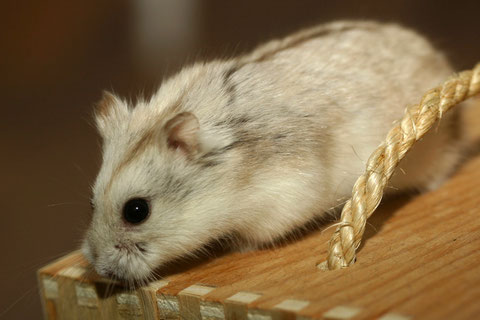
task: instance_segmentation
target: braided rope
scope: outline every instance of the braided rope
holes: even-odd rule
[[[411,148],[416,141],[423,137],[439,118],[456,104],[480,92],[480,63],[478,63],[473,70],[462,72],[452,77],[442,85],[429,91],[424,95],[419,104],[406,108],[404,117],[391,129],[386,138],[372,154],[368,160],[365,173],[357,179],[352,192],[352,197],[346,203],[341,214],[341,221],[329,243],[328,259],[326,263],[320,264],[319,268],[325,269],[327,267],[331,270],[348,267],[354,263],[356,257],[355,253],[360,245],[365,228],[367,218],[371,216],[381,201],[385,187],[399,162]]]

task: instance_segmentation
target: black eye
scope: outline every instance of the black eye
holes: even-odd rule
[[[123,209],[123,216],[126,221],[133,224],[137,224],[143,221],[148,217],[149,213],[149,207],[148,203],[145,199],[139,198],[135,198],[126,202]]]

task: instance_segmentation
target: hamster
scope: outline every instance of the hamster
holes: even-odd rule
[[[103,162],[93,188],[93,217],[83,244],[83,252],[99,274],[132,281],[144,281],[152,278],[156,268],[178,257],[190,254],[211,241],[234,234],[240,246],[259,247],[274,242],[292,230],[322,215],[348,198],[355,180],[362,172],[370,154],[386,136],[394,121],[402,117],[405,107],[417,102],[425,91],[444,82],[453,71],[443,54],[434,49],[422,36],[400,26],[373,22],[340,21],[301,31],[283,39],[270,41],[250,53],[234,58],[190,65],[163,83],[152,97],[133,106],[111,93],[105,93],[96,110],[96,123],[103,142]],[[410,190],[431,190],[443,182],[460,159],[457,109],[454,113],[445,115],[437,128],[420,141],[401,163],[391,182],[391,192]]]

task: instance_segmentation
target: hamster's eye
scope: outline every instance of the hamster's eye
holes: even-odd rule
[[[123,216],[126,221],[133,224],[137,224],[143,221],[148,217],[149,213],[149,206],[148,202],[144,199],[140,198],[135,198],[126,202],[123,209]]]

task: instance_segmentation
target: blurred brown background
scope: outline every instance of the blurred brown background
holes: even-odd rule
[[[0,66],[1,70],[1,183],[0,278],[0,319],[39,319],[41,315],[35,277],[36,268],[77,247],[89,219],[89,189],[100,163],[99,140],[91,123],[92,105],[100,98],[102,89],[108,89],[133,99],[139,95],[148,95],[167,76],[189,61],[229,55],[249,49],[260,42],[315,23],[345,18],[365,18],[399,22],[416,29],[429,36],[437,46],[447,52],[457,69],[469,68],[480,59],[480,1],[379,1],[273,1],[195,1],[191,0],[73,1],[48,1],[2,1]]]

